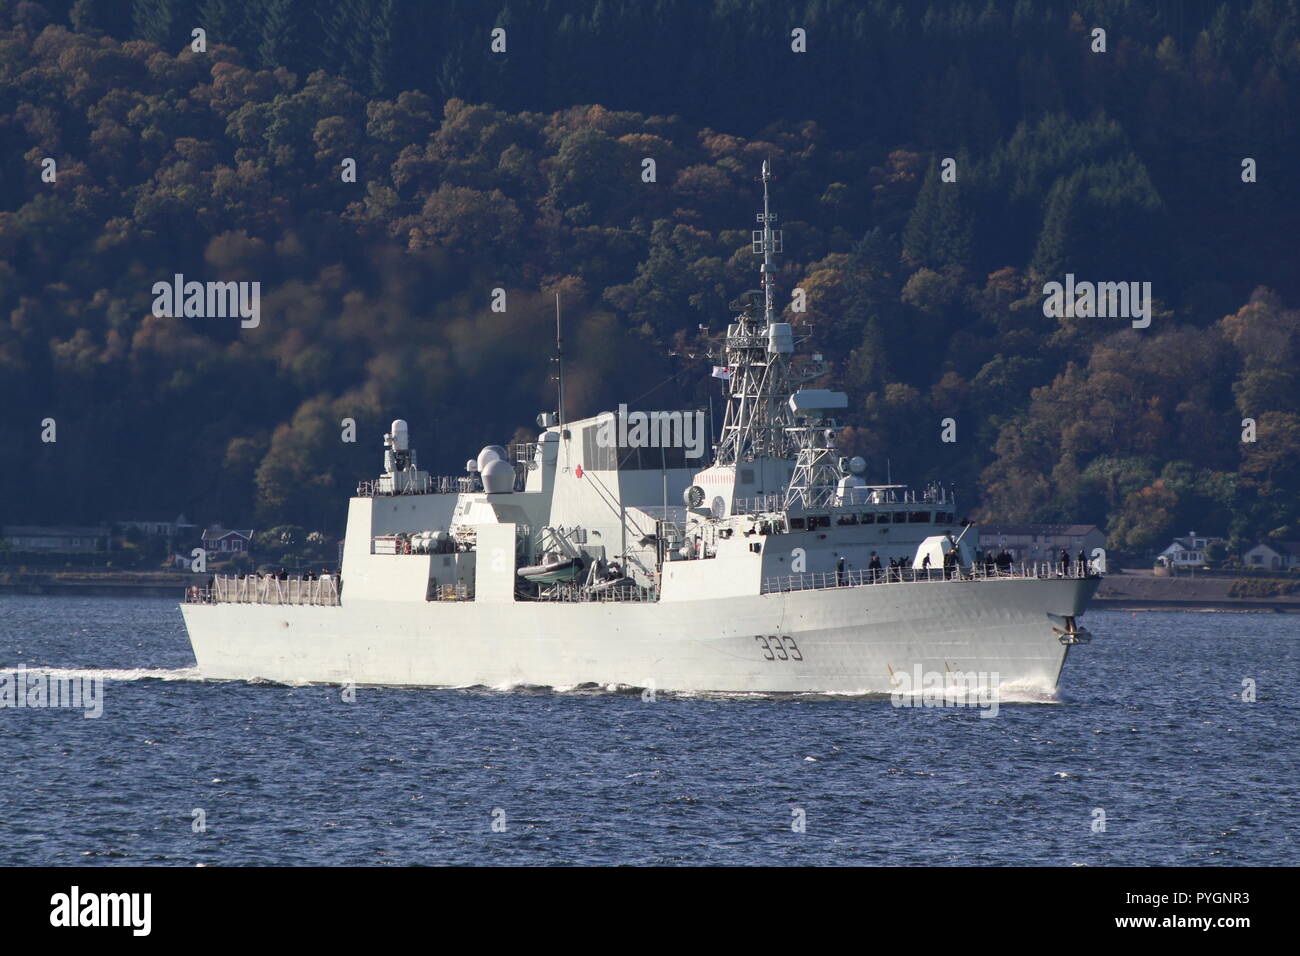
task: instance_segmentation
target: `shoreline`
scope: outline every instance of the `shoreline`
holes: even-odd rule
[[[1088,610],[1104,610],[1142,612],[1179,611],[1194,611],[1210,613],[1273,614],[1300,613],[1300,601],[1246,601],[1234,602],[1214,601],[1093,599],[1088,606]]]
[[[0,571],[0,595],[45,596],[67,596],[152,597],[184,599],[186,589],[195,582],[190,575],[171,572],[126,572],[89,574],[65,573],[20,573]],[[195,574],[193,578],[203,577]]]

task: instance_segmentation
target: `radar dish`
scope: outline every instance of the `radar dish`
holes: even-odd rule
[[[479,472],[485,471],[487,466],[491,461],[498,460],[507,460],[507,454],[505,449],[498,445],[491,445],[483,448],[480,452],[476,459]]]
[[[705,497],[705,492],[700,486],[693,485],[684,490],[683,497],[684,502],[690,509],[698,509],[702,504]]]
[[[506,461],[499,459],[494,459],[486,464],[481,473],[485,492],[491,494],[510,493],[514,490],[515,476],[514,468]]]
[[[714,518],[720,519],[726,516],[726,504],[724,500],[721,496],[716,496],[711,503],[711,511]]]

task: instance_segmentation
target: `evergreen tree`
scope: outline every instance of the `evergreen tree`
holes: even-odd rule
[[[251,4],[237,0],[202,0],[198,8],[197,22],[193,25],[202,27],[206,32],[208,45],[219,43],[239,47],[247,47],[254,38],[255,31],[248,22],[247,17]]]
[[[372,94],[380,95],[390,88],[394,71],[394,52],[395,46],[394,35],[399,25],[396,0],[378,0],[371,32],[372,36],[370,61],[369,88]]]
[[[176,8],[180,5],[174,0],[134,0],[132,11],[133,26],[136,36],[169,49],[175,46],[179,40],[180,28]]]

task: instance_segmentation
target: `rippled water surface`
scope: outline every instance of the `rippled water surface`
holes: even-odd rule
[[[11,864],[909,864],[1297,864],[1300,615],[1092,612],[1086,618],[1096,640],[1071,652],[1056,702],[1007,704],[990,720],[970,709],[895,709],[889,701],[842,698],[676,697],[584,691],[360,689],[349,704],[337,688],[199,681],[176,603],[153,599],[1,597],[0,668],[50,667],[67,677],[104,677],[103,716],[90,720],[74,709],[0,708],[5,768],[0,796],[0,863]],[[1244,679],[1255,681],[1257,701],[1242,701]],[[196,809],[207,827],[195,833]]]

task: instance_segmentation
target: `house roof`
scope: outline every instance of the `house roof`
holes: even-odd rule
[[[1280,555],[1284,554],[1300,558],[1300,541],[1284,541],[1282,542],[1260,542],[1249,550],[1261,547],[1267,548]]]
[[[252,529],[242,530],[239,529],[211,528],[203,531],[203,539],[218,540],[227,537],[233,534],[250,540],[253,533]]]
[[[193,526],[183,514],[178,515],[168,516],[144,515],[144,517],[136,516],[117,519],[117,523],[123,524],[132,523],[138,524],[142,523],[155,524],[170,524],[174,523],[180,526]]]
[[[91,537],[108,535],[109,529],[105,526],[4,526],[0,531],[3,536],[76,536]]]
[[[1074,537],[1081,537],[1100,529],[1094,524],[989,524],[979,526],[980,535],[1037,535],[1057,537],[1063,536]]]

